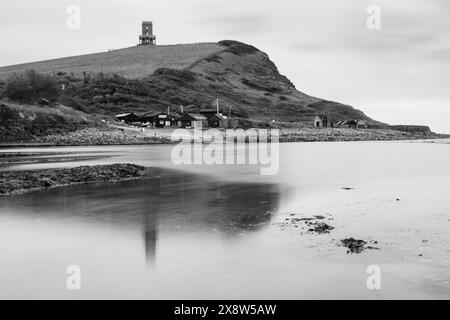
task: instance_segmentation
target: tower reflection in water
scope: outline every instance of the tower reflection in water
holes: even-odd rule
[[[256,231],[270,223],[272,216],[278,209],[280,198],[279,186],[275,184],[232,183],[215,180],[205,176],[158,169],[155,177],[143,180],[121,182],[112,184],[82,185],[31,193],[12,198],[4,199],[0,202],[0,211],[9,212],[13,208],[29,218],[39,220],[40,223],[47,221],[73,225],[77,223],[81,225],[80,230],[86,226],[108,228],[123,234],[138,231],[142,234],[146,263],[150,266],[156,263],[158,254],[158,241],[164,232],[202,231],[214,231],[230,237],[243,231]]]
[[[221,233],[231,235],[240,233],[244,230],[250,231],[257,230],[270,223],[272,215],[278,210],[280,195],[279,186],[272,184],[240,183],[231,183],[209,180],[201,176],[176,173],[163,173],[156,178],[136,184],[137,190],[135,188],[127,189],[135,196],[141,192],[142,206],[139,211],[143,212],[143,228],[146,258],[148,263],[155,262],[157,251],[158,233],[167,231],[176,230],[180,231],[185,230],[193,231],[216,230]],[[139,187],[142,183],[143,187]]]

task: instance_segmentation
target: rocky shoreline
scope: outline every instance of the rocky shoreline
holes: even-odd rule
[[[151,137],[130,132],[107,128],[89,128],[80,130],[64,134],[56,135],[51,135],[37,138],[31,142],[41,144],[49,144],[59,146],[80,146],[103,145],[129,145],[152,144],[167,144],[172,143],[170,138],[160,137]]]
[[[355,129],[333,128],[322,128],[318,129],[310,128],[303,128],[299,129],[284,129],[280,130],[280,142],[329,142],[362,141],[385,141],[408,140],[436,139],[449,138],[450,136],[432,133],[414,132],[409,132],[386,129]]]
[[[56,134],[36,138],[30,141],[16,141],[0,143],[0,147],[42,146],[85,146],[108,145],[142,145],[165,144],[171,144],[178,143],[171,140],[170,133],[165,132],[165,135],[153,136],[149,136],[136,131],[126,130],[122,130],[114,128],[88,128],[63,134]],[[290,129],[284,128],[280,130],[279,142],[283,143],[292,142],[339,142],[362,141],[385,141],[408,140],[420,140],[441,139],[450,138],[450,136],[446,135],[431,133],[398,131],[389,129],[353,129],[331,128],[298,128]]]
[[[109,182],[116,182],[144,178],[156,174],[157,170],[131,164],[114,164],[110,165],[84,166],[67,169],[53,169],[20,171],[4,171],[0,172],[0,196],[15,195],[37,190],[54,188],[58,187],[82,184],[87,184]]]

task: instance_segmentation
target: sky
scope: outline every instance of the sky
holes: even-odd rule
[[[310,95],[351,105],[361,110],[374,119],[392,124],[428,124],[434,131],[450,133],[450,36],[450,0],[290,0],[157,0],[1,0],[0,5],[0,66],[103,51],[137,45],[142,20],[152,20],[158,44],[215,42],[226,39],[238,40],[255,46],[268,54],[278,67],[296,86],[298,90]],[[80,8],[80,29],[70,29],[67,25],[68,17],[67,8],[73,4]],[[373,11],[367,11],[373,4],[380,9],[379,29],[368,28],[367,21],[373,17]]]

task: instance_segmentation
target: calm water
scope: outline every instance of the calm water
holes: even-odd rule
[[[280,170],[276,176],[260,176],[258,167],[249,165],[207,166],[174,166],[170,160],[171,146],[91,147],[0,150],[0,152],[60,153],[55,155],[33,157],[28,164],[10,164],[5,168],[17,170],[123,162],[163,168],[158,176],[148,180],[99,185],[69,187],[0,198],[0,298],[52,298],[71,299],[92,298],[185,299],[248,298],[289,299],[312,298],[408,298],[450,298],[450,198],[450,145],[441,143],[366,142],[362,143],[304,143],[282,144],[280,148]],[[279,224],[291,213],[306,217],[330,213],[334,219],[331,223],[335,228],[330,234],[320,235],[301,233],[299,229],[282,229]],[[337,242],[348,237],[378,241],[379,250],[366,251],[359,255],[349,255]],[[70,292],[66,287],[66,268],[70,265],[80,265],[82,273],[82,290]],[[380,266],[382,274],[382,290],[368,290],[366,268],[371,265]]]

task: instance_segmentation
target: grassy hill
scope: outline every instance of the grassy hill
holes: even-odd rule
[[[213,43],[204,43],[200,44],[167,45],[157,46],[138,46],[106,52],[42,61],[16,65],[4,67],[0,67],[0,79],[6,79],[14,73],[20,73],[30,69],[33,69],[40,73],[48,73],[63,72],[80,77],[84,72],[91,73],[114,73],[121,76],[129,78],[141,78],[149,75],[159,68],[183,69],[203,57],[223,49],[220,45]]]
[[[94,124],[86,114],[65,106],[57,104],[53,106],[44,107],[46,108],[31,105],[10,103],[4,103],[0,101],[0,143],[11,142],[28,141],[38,136],[43,136],[51,134],[64,134],[68,132],[85,128]]]
[[[310,96],[297,90],[288,78],[280,74],[276,66],[265,53],[250,45],[234,41],[222,41],[218,43],[212,43],[164,46],[142,46],[95,54],[0,68],[0,79],[28,69],[34,69],[39,72],[54,74],[57,82],[67,85],[58,102],[88,114],[112,115],[123,112],[135,112],[166,111],[168,106],[177,111],[182,104],[185,111],[197,112],[203,108],[208,108],[215,99],[219,98],[224,113],[243,120],[247,123],[291,122],[300,122],[312,124],[312,118],[318,114],[325,114],[333,121],[348,119],[363,119],[372,124],[379,124],[361,111],[347,105]],[[93,75],[87,78],[82,76],[84,70]]]

